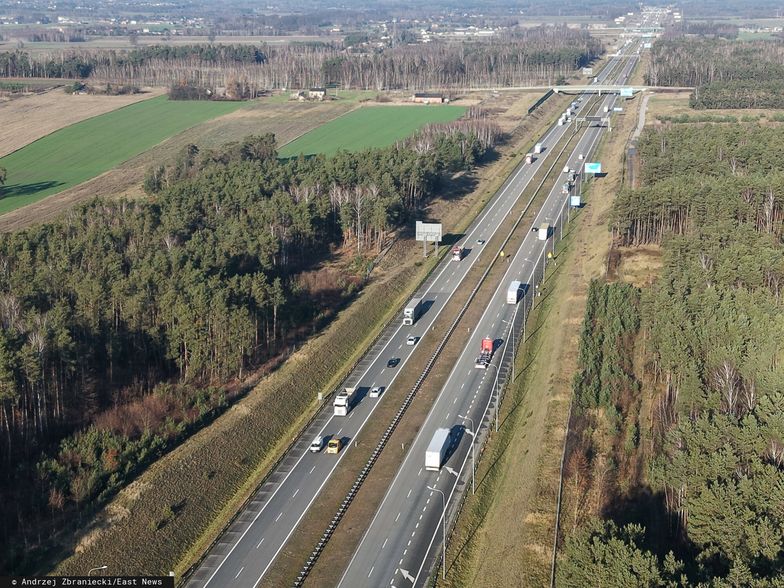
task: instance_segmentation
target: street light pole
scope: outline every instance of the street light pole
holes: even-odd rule
[[[459,418],[470,421],[472,427],[471,434],[472,440],[471,444],[472,464],[472,494],[475,494],[475,446],[476,436],[477,432],[475,427],[474,420],[470,417],[458,415],[458,419]]]
[[[107,565],[103,565],[103,566],[93,568],[89,570],[87,575],[90,576],[93,571],[98,571],[107,569],[108,567]]]
[[[427,486],[429,490],[441,493],[442,499],[442,517],[443,525],[442,529],[443,537],[442,565],[442,580],[445,580],[446,558],[445,560],[446,550],[446,537],[445,528],[446,522],[445,507],[446,505],[444,492],[436,488],[429,486]]]

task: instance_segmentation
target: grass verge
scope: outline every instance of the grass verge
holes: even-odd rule
[[[321,335],[315,337],[289,358],[284,365],[210,426],[155,464],[108,505],[73,546],[75,553],[56,568],[56,574],[81,574],[95,561],[102,561],[116,574],[176,572],[180,575],[214,538],[225,522],[256,486],[258,480],[300,427],[317,408],[316,394],[320,390],[329,391],[349,369],[380,328],[409,294],[411,286],[428,268],[425,263],[368,286],[355,303]]]
[[[411,406],[395,431],[387,446],[338,527],[334,540],[330,541],[307,580],[305,586],[322,586],[335,585],[384,495],[385,490],[395,475],[408,447],[420,428],[433,402],[441,390],[463,348],[464,341],[458,336],[449,340],[433,370],[426,379]],[[330,486],[320,498],[319,505],[307,514],[294,539],[290,542],[264,582],[263,586],[277,586],[292,582],[299,565],[304,561],[351,484],[364,461],[359,457],[354,470],[348,464],[330,480]],[[405,375],[398,379],[388,392],[394,394],[393,400],[398,401],[416,380],[426,359],[467,298],[468,292],[491,260],[481,258],[465,277],[465,287],[460,287],[434,325],[433,333],[436,337],[426,337],[420,344],[423,355],[414,358]],[[459,333],[468,326],[474,326],[484,310],[484,303],[493,292],[506,267],[504,263],[496,263],[455,331]],[[513,212],[506,216],[498,232],[485,247],[485,251],[496,251],[518,217],[539,179],[535,178],[532,184],[521,197]],[[365,440],[370,435],[380,436],[399,403],[382,406],[363,430]],[[507,246],[513,250],[522,239],[538,208],[535,203],[526,214],[522,225],[525,229],[518,229]],[[531,139],[530,133],[519,134],[515,147],[526,146]],[[543,122],[531,125],[536,137],[542,131]],[[507,173],[496,175],[496,181],[504,182],[512,170],[508,168]],[[367,453],[375,446],[371,436]],[[389,415],[384,414],[384,409],[392,409]],[[549,181],[550,187],[555,180],[551,175]],[[560,146],[550,146],[555,153]]]

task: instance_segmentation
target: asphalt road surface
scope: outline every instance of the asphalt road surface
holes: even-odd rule
[[[467,250],[461,262],[453,262],[449,255],[443,260],[416,294],[424,298],[424,313],[413,326],[402,326],[402,315],[393,321],[344,384],[357,387],[357,398],[348,416],[334,416],[331,404],[322,409],[306,432],[295,443],[235,521],[212,548],[187,582],[188,588],[215,586],[253,587],[259,583],[347,453],[377,406],[384,401],[384,393],[378,398],[369,398],[368,391],[377,385],[385,391],[406,367],[408,358],[415,352],[421,339],[428,336],[430,328],[483,250],[484,242],[488,242],[540,167],[550,164],[554,151],[551,147],[573,129],[568,125],[553,125],[540,140],[546,149],[532,164],[520,164],[467,230],[460,242]],[[312,453],[307,449],[316,436],[342,439],[345,448],[338,454]],[[409,334],[418,337],[416,345],[406,345]],[[388,368],[390,358],[399,358],[399,365]],[[604,71],[608,72],[621,61],[612,60]],[[578,115],[588,101],[578,103]],[[479,348],[472,339],[470,349]]]
[[[499,358],[509,341],[505,341],[517,305],[507,303],[506,294],[510,281],[519,280],[524,284],[523,308],[529,308],[536,289],[525,287],[538,282],[547,253],[552,251],[555,231],[560,231],[565,221],[568,194],[563,194],[561,180],[558,180],[538,213],[531,229],[548,222],[552,229],[547,240],[540,239],[540,233],[530,230],[513,256],[505,274],[472,334],[397,473],[339,584],[343,588],[367,586],[423,586],[441,551],[444,501],[448,511],[457,488],[470,490],[472,428],[489,425],[495,405],[494,386]],[[425,451],[438,428],[449,428],[452,432],[452,446],[440,471],[429,471],[424,468]],[[590,154],[604,129],[599,126],[589,126],[569,157],[569,167],[579,171],[584,163],[578,156]],[[496,346],[492,366],[487,369],[476,369],[475,361],[483,337],[493,337]],[[604,69],[619,83],[625,83],[638,59],[631,58],[620,68],[611,63]],[[601,114],[605,105],[611,110],[617,99],[614,95],[603,99],[593,114]],[[636,51],[636,44],[632,44],[625,50]]]

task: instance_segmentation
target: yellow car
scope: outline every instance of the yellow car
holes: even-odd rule
[[[336,454],[340,451],[342,447],[342,441],[338,438],[330,439],[327,446],[327,453]]]

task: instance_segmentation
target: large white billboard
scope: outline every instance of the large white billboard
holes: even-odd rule
[[[416,241],[425,241],[438,242],[442,241],[442,223],[425,223],[420,221],[416,221]]]

